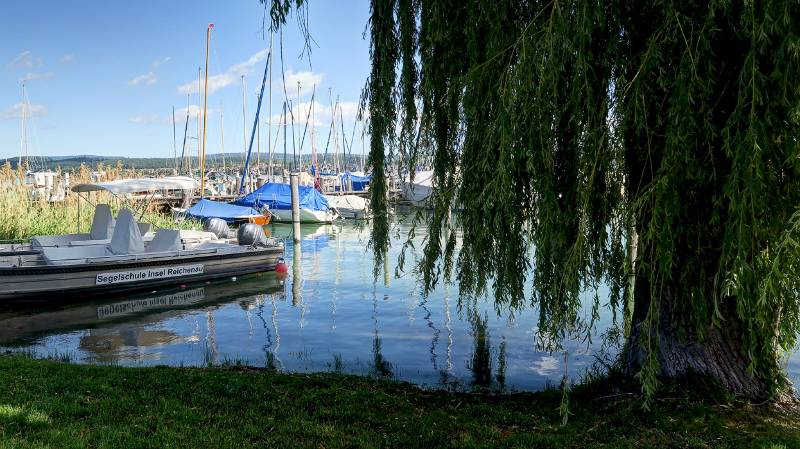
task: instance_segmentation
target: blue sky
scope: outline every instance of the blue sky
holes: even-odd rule
[[[242,86],[240,76],[244,73],[247,87],[247,129],[248,139],[270,37],[262,38],[262,7],[257,0],[215,1],[36,1],[5,0],[0,25],[0,158],[18,156],[20,149],[21,79],[26,79],[29,108],[29,150],[31,155],[64,155],[87,154],[117,156],[173,157],[172,106],[178,111],[178,153],[181,146],[188,91],[192,105],[201,105],[196,91],[197,69],[204,64],[205,36],[208,23],[214,23],[209,68],[210,82],[207,153],[217,153],[221,150],[220,110],[224,116],[225,152],[243,151]],[[297,104],[297,80],[301,81],[301,104],[309,102],[313,85],[318,84],[315,108],[319,152],[325,149],[331,114],[329,95],[340,98],[346,133],[349,140],[359,96],[369,70],[368,44],[363,35],[370,11],[366,0],[311,0],[309,7],[309,24],[314,42],[310,64],[307,57],[300,58],[303,39],[293,19],[284,30],[284,67],[290,99]],[[273,117],[278,117],[284,101],[278,38],[274,36]],[[262,155],[267,151],[267,105],[265,92],[261,133]],[[297,129],[301,129],[306,109],[302,105],[296,118]],[[196,119],[191,118],[188,133],[196,136]],[[354,153],[362,148],[358,138]],[[191,147],[196,153],[196,140]]]

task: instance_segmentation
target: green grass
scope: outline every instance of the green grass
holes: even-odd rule
[[[607,380],[574,388],[570,398],[572,416],[563,428],[559,414],[560,390],[532,394],[492,395],[423,391],[407,384],[333,374],[291,375],[239,367],[199,369],[171,368],[127,368],[112,366],[84,366],[18,356],[0,356],[0,448],[77,447],[107,448],[186,447],[236,448],[241,447],[404,447],[419,447],[662,448],[685,447],[800,448],[800,415],[795,411],[780,411],[772,406],[733,406],[723,403],[689,401],[679,395],[656,399],[651,412],[644,412],[636,396],[619,392],[612,396]]]

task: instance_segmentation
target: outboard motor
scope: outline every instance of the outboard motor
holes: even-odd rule
[[[210,218],[203,223],[203,227],[204,231],[213,233],[220,239],[227,239],[229,235],[229,228],[225,220],[218,218]]]
[[[267,246],[267,238],[262,227],[256,224],[250,223],[241,225],[238,229],[237,234],[238,244],[242,246],[265,247]]]

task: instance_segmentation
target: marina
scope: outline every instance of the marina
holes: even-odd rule
[[[800,448],[800,57],[800,1],[704,2],[366,0],[335,2],[296,0],[87,2],[7,2],[0,46],[0,441],[0,448],[471,448]]]

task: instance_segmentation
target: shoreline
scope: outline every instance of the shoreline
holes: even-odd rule
[[[738,447],[776,449],[800,447],[800,411],[781,411],[775,407],[738,404],[730,398],[691,400],[680,386],[664,389],[663,395],[655,400],[650,411],[644,411],[636,393],[617,388],[605,379],[574,387],[569,396],[569,420],[564,427],[559,412],[563,391],[549,390],[533,393],[460,393],[418,388],[408,383],[333,373],[289,374],[238,366],[205,368],[129,367],[72,364],[17,355],[0,355],[0,447],[221,447],[580,447],[617,448],[654,447]]]

